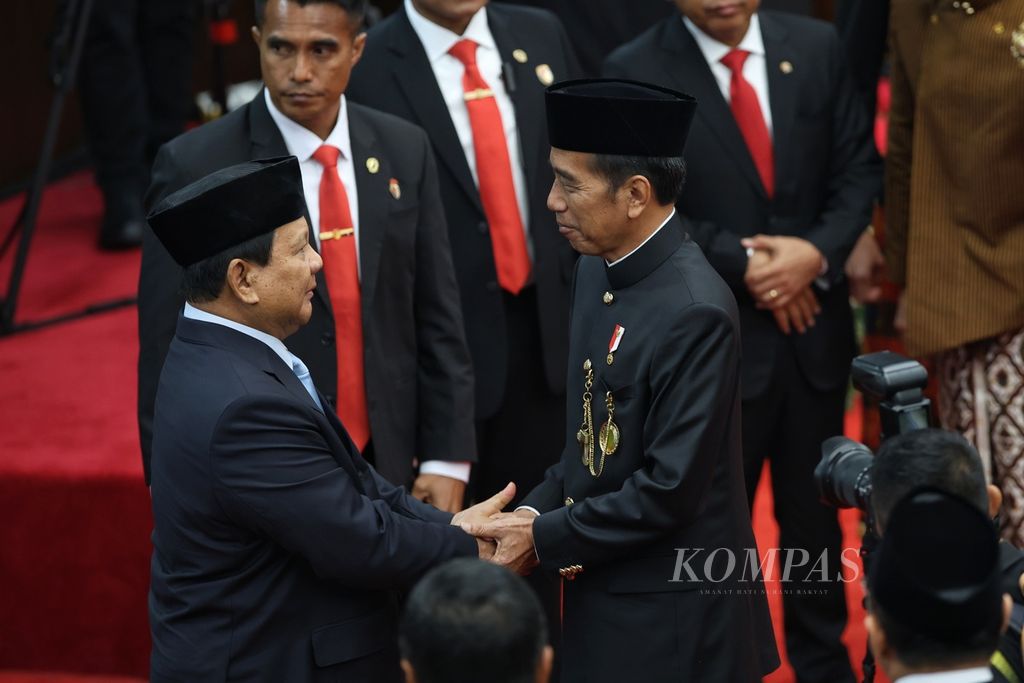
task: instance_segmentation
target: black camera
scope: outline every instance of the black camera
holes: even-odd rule
[[[891,436],[929,427],[929,400],[922,393],[928,382],[927,370],[919,363],[888,350],[860,356],[854,359],[851,366],[851,374],[854,387],[867,397],[878,402],[881,422],[881,436],[883,440]],[[871,475],[872,451],[862,444],[842,436],[828,438],[822,445],[822,458],[813,473],[822,501],[837,508],[855,507],[870,513]]]

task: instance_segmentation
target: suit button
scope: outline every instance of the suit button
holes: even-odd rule
[[[564,502],[565,506],[570,506],[574,504],[574,499],[571,497],[566,497]]]
[[[334,341],[334,333],[329,331],[324,333],[321,338],[321,341],[324,346],[329,346],[333,345]]]
[[[482,221],[478,223],[477,228],[480,234],[488,234],[488,225],[486,221]]]
[[[487,291],[494,292],[498,291],[499,287],[498,283],[495,281],[490,281],[486,283],[485,288]]]

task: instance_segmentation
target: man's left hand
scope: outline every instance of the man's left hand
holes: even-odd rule
[[[776,308],[788,305],[800,292],[820,276],[824,260],[821,252],[809,241],[795,237],[757,235],[741,241],[744,247],[768,252],[771,257],[767,264],[759,267],[750,267],[745,277],[745,283],[755,300],[772,308]]]
[[[466,484],[460,480],[440,475],[430,474],[420,474],[413,483],[411,494],[418,499],[434,506],[443,511],[454,513],[462,510]]]
[[[504,566],[521,575],[526,575],[538,564],[533,535],[533,525],[536,515],[528,510],[520,510],[512,513],[496,515],[483,524],[469,523],[463,525],[463,529],[474,536],[491,539],[497,543],[497,549],[490,561]]]

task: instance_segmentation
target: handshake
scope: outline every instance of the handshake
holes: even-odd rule
[[[487,500],[455,514],[450,522],[476,538],[480,558],[504,566],[518,574],[527,575],[538,563],[533,537],[533,522],[537,515],[528,510],[505,513],[501,512],[515,497],[516,489],[515,484],[510,482],[504,489]]]

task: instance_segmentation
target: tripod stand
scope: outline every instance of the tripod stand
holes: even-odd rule
[[[66,99],[74,84],[95,0],[69,0],[58,9],[57,28],[51,55],[50,73],[55,89],[37,167],[28,188],[23,206],[11,229],[0,248],[0,256],[14,243],[17,247],[6,293],[0,300],[0,337],[132,304],[134,297],[113,300],[93,305],[82,310],[46,319],[22,323],[15,322],[18,299],[30,248],[35,233],[42,196],[50,174],[56,142]]]

